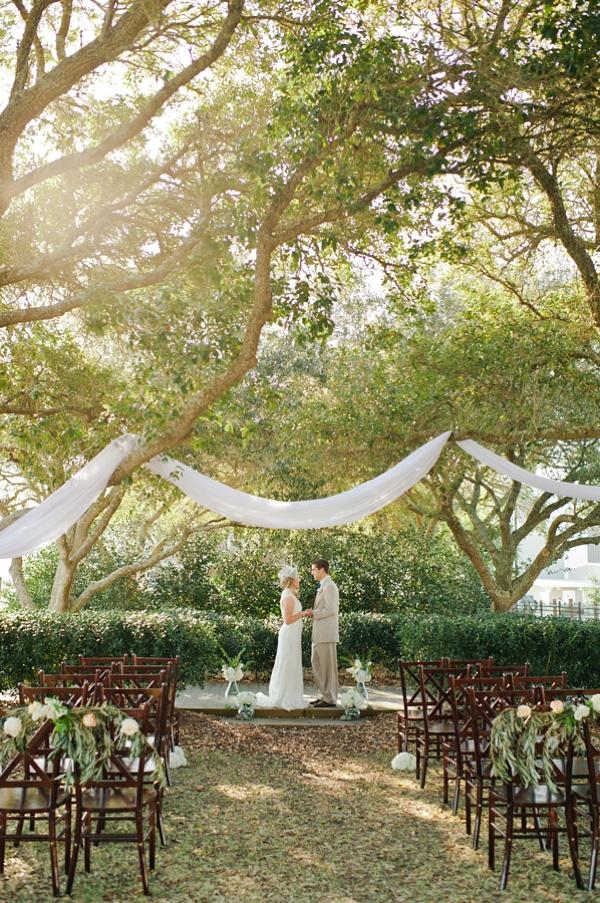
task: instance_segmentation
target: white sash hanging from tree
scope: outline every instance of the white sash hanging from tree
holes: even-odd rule
[[[167,456],[152,459],[144,465],[154,473],[166,479],[202,506],[240,524],[275,529],[315,529],[346,524],[364,518],[394,501],[425,477],[434,466],[452,433],[446,432],[429,441],[383,474],[340,494],[320,499],[288,502],[257,497],[226,486]],[[106,488],[113,472],[129,456],[139,439],[129,434],[116,439],[49,497],[0,532],[0,563],[29,554],[56,540],[72,526]],[[458,446],[485,465],[512,479],[558,496],[600,502],[600,488],[552,479],[534,474],[490,451],[472,440],[458,441]]]

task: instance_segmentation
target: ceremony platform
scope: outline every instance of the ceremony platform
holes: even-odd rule
[[[288,711],[281,709],[255,709],[254,723],[269,724],[280,727],[302,723],[315,725],[331,723],[332,718],[339,720],[344,709],[338,701],[337,707],[321,707],[315,708],[309,705],[309,700],[316,697],[315,688],[307,684],[304,696],[306,703],[305,708]],[[177,695],[176,706],[180,710],[197,712],[224,717],[234,717],[237,713],[236,706],[224,698],[226,683],[222,681],[207,684],[202,687],[196,686],[188,686]],[[402,706],[401,688],[393,686],[368,686],[369,696],[368,707],[361,712],[361,717],[368,717],[380,712],[398,711]],[[244,691],[268,693],[267,683],[254,683],[247,681],[241,681],[239,690]],[[350,686],[340,687],[339,698]],[[352,724],[357,722],[339,722],[343,724]]]

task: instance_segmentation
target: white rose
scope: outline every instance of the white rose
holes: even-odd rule
[[[131,718],[125,718],[121,725],[121,733],[125,736],[132,736],[139,732],[139,724],[135,719]]]
[[[244,673],[242,666],[238,666],[234,671],[234,681],[239,681],[243,679]]]
[[[391,767],[396,770],[414,770],[416,767],[416,758],[411,752],[401,752],[394,757],[391,763]]]
[[[97,720],[96,715],[92,712],[88,712],[83,716],[82,721],[83,725],[88,728],[95,728],[97,725]],[[132,718],[128,720],[133,720]]]
[[[234,668],[230,666],[223,666],[223,674],[225,679],[230,682],[237,680],[235,676],[236,672]]]
[[[600,694],[595,694],[590,697],[589,701],[595,713],[600,713]]]
[[[48,707],[44,705],[37,700],[36,700],[29,704],[28,708],[28,712],[31,717],[33,721],[38,721],[48,717],[49,712]]]
[[[574,716],[575,720],[581,722],[583,719],[588,717],[590,713],[590,710],[588,706],[580,703],[575,707],[574,712]]]
[[[365,683],[371,681],[371,675],[369,671],[364,669],[358,669],[355,675],[355,680],[359,683]]]
[[[530,718],[532,713],[531,709],[528,705],[522,704],[517,707],[516,713],[519,718],[526,720]]]
[[[68,708],[60,702],[57,698],[51,697],[46,697],[44,701],[47,712],[46,717],[54,721],[58,720],[63,715],[68,712]]]
[[[342,705],[346,708],[351,707],[354,703],[353,691],[349,691],[341,695],[341,699]]]
[[[255,694],[249,691],[241,692],[237,697],[237,701],[238,707],[245,706],[253,706],[256,700]]]
[[[564,704],[562,700],[552,700],[550,703],[550,708],[553,713],[557,715],[564,712]]]
[[[22,722],[19,717],[12,716],[5,719],[3,727],[4,733],[12,738],[16,738],[22,733]]]

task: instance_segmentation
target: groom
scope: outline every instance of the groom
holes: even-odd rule
[[[311,662],[316,686],[319,697],[309,703],[316,707],[328,707],[337,705],[338,684],[337,645],[339,639],[338,617],[339,613],[339,594],[337,586],[329,575],[329,562],[325,559],[319,558],[312,561],[311,574],[320,584],[313,607],[312,654]]]

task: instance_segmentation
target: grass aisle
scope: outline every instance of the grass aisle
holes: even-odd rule
[[[394,749],[394,716],[383,716],[344,728],[272,729],[187,714],[184,741],[192,767],[175,772],[175,785],[165,806],[169,847],[158,852],[156,872],[150,877],[154,903],[282,903],[487,903],[496,899],[509,903],[571,903],[596,897],[576,890],[569,876],[566,841],[562,839],[561,874],[552,873],[549,855],[542,854],[532,842],[516,843],[508,892],[498,894],[497,877],[487,870],[485,851],[473,852],[460,820],[440,805],[440,770],[432,769],[430,785],[422,792],[413,778],[389,769]],[[77,903],[113,903],[142,898],[134,846],[105,846],[93,849],[91,876],[78,869],[73,900]],[[5,877],[0,879],[0,900],[12,903],[50,902],[48,853],[44,845],[26,845],[17,850],[8,847]]]

